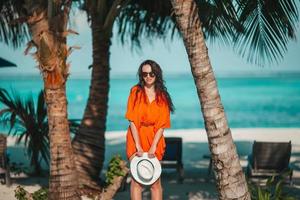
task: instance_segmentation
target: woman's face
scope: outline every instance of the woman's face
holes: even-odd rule
[[[147,64],[143,66],[142,69],[142,73],[143,79],[145,83],[145,85],[152,85],[154,84],[156,79],[156,75],[152,72],[152,69],[150,65],[148,64]]]

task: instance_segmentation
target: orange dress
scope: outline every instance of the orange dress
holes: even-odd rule
[[[140,86],[134,86],[131,90],[128,98],[127,111],[125,117],[134,123],[137,129],[141,145],[144,152],[148,152],[152,144],[155,135],[157,131],[161,128],[170,128],[170,111],[166,99],[163,95],[157,95],[155,99],[151,103],[143,90],[138,87]],[[126,141],[126,151],[128,159],[137,151],[134,140],[131,130],[129,125],[127,132]],[[162,160],[165,150],[165,141],[163,135],[158,141],[156,150],[155,154],[158,160]]]

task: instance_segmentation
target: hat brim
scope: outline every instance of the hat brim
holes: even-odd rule
[[[131,174],[134,179],[141,184],[146,185],[151,185],[160,177],[162,169],[161,170],[161,165],[159,161],[156,157],[152,158],[150,158],[148,157],[148,153],[143,153],[142,157],[134,156],[130,163],[130,168]],[[151,179],[148,181],[142,180],[138,175],[137,168],[137,164],[142,160],[147,160],[151,162],[153,164],[154,168],[154,173],[152,179]]]

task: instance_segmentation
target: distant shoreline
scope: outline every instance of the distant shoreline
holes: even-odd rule
[[[241,134],[251,134],[250,132],[254,132],[252,134],[255,134],[255,132],[263,132],[268,134],[268,132],[275,132],[282,133],[286,131],[290,132],[294,131],[299,133],[299,142],[300,140],[300,127],[230,127],[232,133],[233,132],[238,132]],[[172,133],[172,134],[177,133],[175,134],[179,133],[185,136],[187,131],[190,135],[190,133],[203,132],[206,136],[206,131],[204,128],[198,127],[200,128],[196,128],[192,127],[194,128],[190,128],[170,129],[165,129],[165,134]],[[106,130],[105,133],[106,137],[110,138],[114,138],[119,136],[123,136],[127,133],[127,129],[122,129],[124,130]],[[0,134],[4,134],[9,136],[7,137],[15,138],[18,136],[16,135],[8,135],[7,131],[5,131],[2,129],[0,129]],[[71,133],[71,135],[73,134],[75,133]]]

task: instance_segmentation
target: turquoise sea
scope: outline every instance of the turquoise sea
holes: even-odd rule
[[[219,90],[221,97],[229,123],[230,127],[234,128],[257,127],[300,127],[300,75],[279,76],[275,76],[263,77],[223,77],[217,78]],[[190,75],[173,75],[165,78],[167,87],[172,98],[176,109],[175,113],[171,117],[172,129],[182,129],[203,128],[204,125],[199,102],[194,84],[193,79]],[[107,130],[111,131],[116,130],[123,130],[127,128],[128,124],[124,117],[129,89],[136,83],[137,79],[134,76],[130,78],[116,77],[111,78],[109,100],[109,107],[107,125]],[[74,119],[81,119],[86,103],[90,82],[88,78],[69,78],[67,86],[67,91],[69,118]],[[0,77],[0,87],[8,89],[13,88],[23,96],[31,94],[36,98],[38,93],[42,88],[42,80],[38,77]]]

